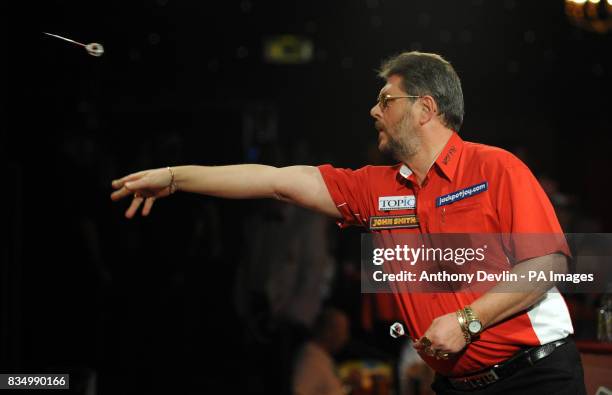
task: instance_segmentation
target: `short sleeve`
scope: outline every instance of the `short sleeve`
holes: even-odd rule
[[[515,262],[519,262],[529,259],[554,253],[562,253],[570,257],[569,248],[553,207],[548,197],[535,177],[524,163],[514,157],[500,171],[500,175],[497,179],[497,208],[500,224],[500,233],[510,235],[512,239],[510,247]]]
[[[342,216],[342,219],[338,221],[338,225],[343,228],[353,225],[360,226],[364,226],[368,216],[368,202],[367,198],[369,189],[368,172],[369,166],[356,170],[339,168],[335,168],[329,164],[325,164],[318,167],[331,197]]]

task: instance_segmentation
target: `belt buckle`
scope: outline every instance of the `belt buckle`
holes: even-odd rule
[[[477,389],[482,388],[499,380],[499,377],[496,372],[492,369],[487,371],[480,374],[475,375],[466,377],[461,380],[464,384],[472,388],[473,389]]]

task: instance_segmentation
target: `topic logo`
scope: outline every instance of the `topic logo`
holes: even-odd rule
[[[396,210],[414,209],[416,206],[416,199],[414,195],[410,195],[406,196],[385,196],[379,197],[379,210],[383,211]]]

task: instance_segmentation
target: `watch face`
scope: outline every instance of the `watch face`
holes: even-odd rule
[[[472,334],[479,333],[482,327],[482,324],[479,322],[481,321],[471,321],[468,325],[468,329]]]

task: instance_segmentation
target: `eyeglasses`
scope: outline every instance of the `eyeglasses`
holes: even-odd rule
[[[378,103],[381,109],[383,110],[387,109],[389,105],[389,101],[401,98],[419,98],[423,96],[408,95],[400,96],[385,95],[381,94],[378,97]]]

